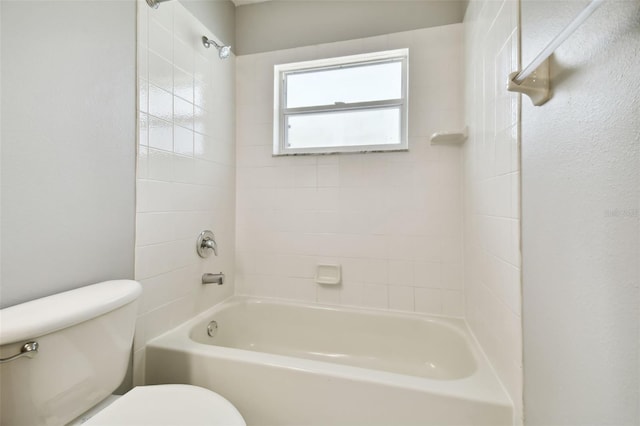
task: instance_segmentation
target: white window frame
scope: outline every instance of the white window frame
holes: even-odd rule
[[[274,70],[274,127],[273,156],[309,154],[322,154],[351,152],[408,151],[408,48],[395,50],[294,63],[275,65]],[[285,109],[287,75],[336,68],[346,68],[386,62],[402,62],[402,84],[401,91],[402,97],[398,99],[352,103],[340,103],[333,105],[323,105]],[[400,128],[401,136],[399,144],[388,144],[345,146],[335,146],[304,148],[291,148],[287,146],[287,134],[285,127],[288,116],[299,114],[308,114],[322,112],[334,112],[353,111],[371,109],[381,109],[400,106]]]

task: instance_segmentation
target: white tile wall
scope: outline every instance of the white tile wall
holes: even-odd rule
[[[178,2],[167,2],[157,9],[150,9],[144,1],[138,1],[138,16],[139,145],[138,150],[135,277],[142,283],[144,291],[141,301],[134,345],[134,384],[143,384],[144,360],[144,346],[146,342],[215,303],[234,293],[235,235],[235,162],[234,135],[235,59],[220,60],[215,49],[205,49],[200,40],[204,34],[213,39],[216,35],[206,28]],[[214,230],[220,256],[202,259],[196,254],[195,244],[198,234],[205,229]],[[202,286],[201,281],[202,272],[225,272],[227,279],[224,286]]]
[[[383,36],[238,57],[236,78],[237,116],[237,270],[236,292],[240,294],[277,297],[329,304],[350,305],[458,316],[464,315],[462,260],[462,155],[459,147],[429,145],[429,137],[433,132],[462,128],[463,26],[457,24]],[[274,64],[400,48],[410,48],[409,152],[396,153],[282,157],[272,157],[273,68]],[[321,287],[312,281],[317,263],[338,263],[342,265],[343,283],[338,287]]]
[[[514,0],[493,1],[485,0],[471,0],[465,17],[466,79],[466,112],[470,133],[464,148],[465,226],[465,279],[466,319],[488,356],[514,402],[517,423],[522,424],[522,348],[520,228],[520,199],[519,96],[505,90],[508,74],[519,69],[518,1]]]

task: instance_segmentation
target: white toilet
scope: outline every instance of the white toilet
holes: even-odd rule
[[[58,425],[73,424],[113,426],[120,425],[183,425],[245,425],[243,418],[231,403],[217,393],[196,386],[172,384],[137,387],[119,398],[111,395],[123,380],[128,366],[137,312],[137,300],[142,291],[138,282],[127,280],[104,282],[32,301],[0,310],[0,422],[3,426],[24,425]]]

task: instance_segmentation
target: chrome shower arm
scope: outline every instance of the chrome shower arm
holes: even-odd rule
[[[165,2],[170,0],[146,0],[147,4],[152,8],[157,9],[160,3]]]
[[[202,36],[202,41],[203,45],[205,48],[209,48],[213,45],[217,49],[219,53],[219,58],[224,59],[228,58],[231,52],[231,47],[229,46],[221,45],[219,44],[215,41],[205,36]]]

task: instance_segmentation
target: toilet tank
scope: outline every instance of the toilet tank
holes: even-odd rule
[[[103,282],[17,305],[0,310],[0,358],[5,359],[20,353],[25,342],[38,342],[38,353],[31,358],[26,356],[0,363],[0,424],[4,426],[23,425],[62,425],[74,419],[108,396],[121,384],[128,368],[137,312],[136,301],[141,293],[141,284],[129,279]]]

